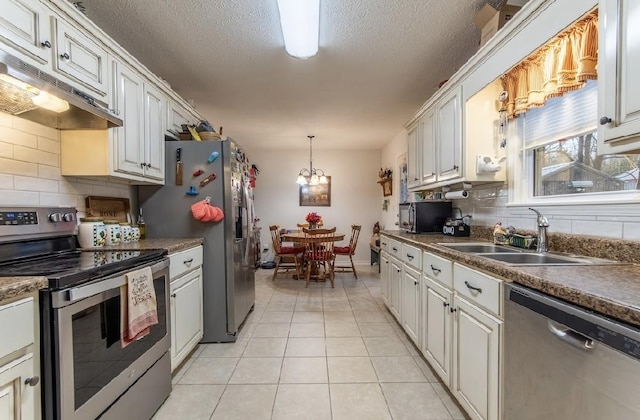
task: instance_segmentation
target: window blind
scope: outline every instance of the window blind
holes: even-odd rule
[[[524,130],[525,148],[530,149],[551,142],[595,130],[597,122],[597,81],[589,80],[583,88],[568,92],[564,96],[548,100],[543,107],[531,109],[524,114]]]

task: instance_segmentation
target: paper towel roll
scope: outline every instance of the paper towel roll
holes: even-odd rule
[[[447,192],[444,194],[444,198],[447,199],[451,200],[456,199],[466,199],[468,196],[468,191],[455,191]]]

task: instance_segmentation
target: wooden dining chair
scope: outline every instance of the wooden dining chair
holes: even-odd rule
[[[332,288],[335,287],[334,280],[333,260],[335,259],[334,248],[334,236],[336,229],[335,227],[330,229],[313,229],[303,228],[306,238],[306,250],[304,256],[307,265],[306,274],[306,280],[305,287],[308,287],[312,272],[316,272],[319,279],[321,275],[319,272],[321,264],[323,267],[323,277],[328,275],[331,282]]]
[[[301,271],[303,260],[303,255],[305,251],[305,246],[282,246],[280,239],[280,229],[278,225],[273,225],[269,227],[272,239],[272,242],[275,255],[275,261],[276,265],[274,269],[272,280],[274,281],[280,268],[286,269],[286,273],[290,269],[295,268],[296,274],[299,280],[301,277]]]
[[[361,225],[352,225],[351,228],[352,228],[351,237],[348,246],[335,246],[334,251],[336,258],[339,256],[348,256],[350,261],[351,266],[335,266],[335,258],[333,262],[334,270],[338,269],[342,272],[353,272],[356,279],[357,279],[357,274],[353,260],[353,255],[354,255],[361,228]]]

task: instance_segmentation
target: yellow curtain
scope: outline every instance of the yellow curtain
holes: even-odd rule
[[[569,91],[583,87],[587,80],[597,79],[598,23],[598,11],[594,10],[532,54],[526,59],[503,75],[501,79],[503,89],[509,93],[506,108],[508,118],[514,118],[532,108],[544,106],[546,100],[560,96]]]

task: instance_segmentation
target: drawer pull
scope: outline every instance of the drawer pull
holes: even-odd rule
[[[453,313],[457,311],[457,308],[450,308],[450,312]]]
[[[45,48],[51,48],[52,45],[51,45],[50,41],[46,40],[47,41],[41,42],[41,46]]]
[[[414,256],[412,255],[408,254],[406,255],[409,260],[413,260],[414,258]]]
[[[25,384],[31,386],[31,387],[35,387],[39,382],[40,380],[39,376],[36,376],[32,377],[25,379]]]
[[[194,259],[192,257],[191,259],[183,261],[183,263],[187,265],[192,263]]]
[[[475,291],[479,292],[477,293],[482,293],[482,289],[478,287],[476,287],[472,285],[467,281],[465,281],[465,285],[466,285],[468,289]]]
[[[441,273],[441,269],[439,269],[433,265],[430,265],[431,268],[433,272],[438,274]]]
[[[382,243],[383,246],[387,246],[387,243],[383,242]]]
[[[395,252],[398,252],[398,249],[395,247],[394,247],[391,249]]]
[[[62,59],[69,60],[70,58],[69,54],[65,52],[66,53],[60,54],[60,56]]]

